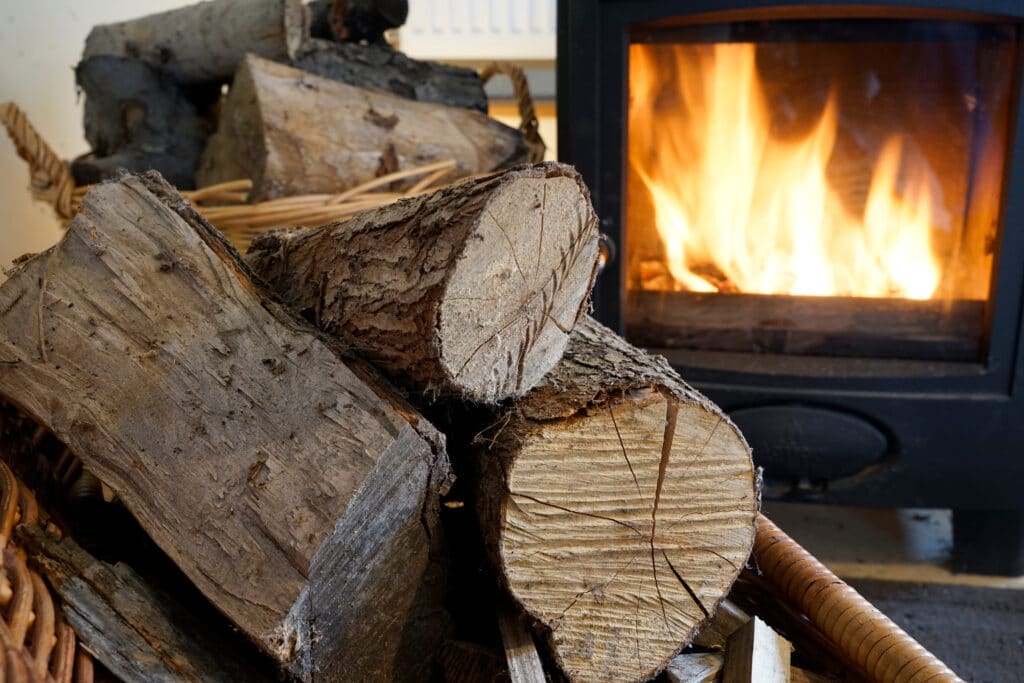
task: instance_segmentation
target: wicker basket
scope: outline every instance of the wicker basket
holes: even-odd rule
[[[27,487],[18,481],[6,463],[0,461],[0,546],[3,550],[3,570],[0,576],[0,606],[4,611],[0,626],[0,679],[13,683],[90,683],[93,679],[93,659],[78,643],[74,632],[61,613],[42,578],[27,566],[26,554],[10,540],[15,524],[36,524],[40,522],[39,510],[34,497]]]

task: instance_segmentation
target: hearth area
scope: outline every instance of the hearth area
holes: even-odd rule
[[[610,256],[595,290],[596,315],[632,341],[664,355],[692,382],[728,410],[750,440],[771,497],[861,505],[953,508],[958,569],[1009,573],[1023,572],[1024,401],[1021,320],[1024,244],[1024,126],[1021,115],[1021,35],[1024,7],[1006,0],[879,3],[641,2],[562,0],[559,11],[559,153],[581,171],[591,188]]]

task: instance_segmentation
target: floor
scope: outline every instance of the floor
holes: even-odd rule
[[[950,571],[952,540],[951,517],[949,511],[916,509],[884,510],[805,505],[769,502],[764,505],[765,514],[966,680],[979,683],[1024,683],[1024,577],[1001,577],[955,574]]]

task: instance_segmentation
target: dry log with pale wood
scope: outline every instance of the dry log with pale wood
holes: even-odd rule
[[[520,132],[482,114],[462,108],[412,100],[327,79],[249,54],[242,62],[222,108],[216,133],[210,138],[197,173],[197,185],[204,186],[244,177],[253,179],[253,201],[289,195],[339,192],[384,174],[440,160],[455,159],[455,177],[494,171],[526,161],[527,151]]]
[[[417,663],[401,659],[405,625],[427,564],[439,493],[447,487],[448,468],[443,437],[366,366],[345,359],[345,350],[293,316],[257,288],[240,256],[156,174],[103,184],[91,190],[62,240],[53,248],[20,264],[0,288],[0,393],[48,428],[74,451],[87,468],[111,488],[148,533],[208,599],[262,649],[301,680],[344,681],[417,675]]]
[[[645,681],[664,668],[726,595],[753,547],[759,488],[747,444],[731,421],[712,403],[682,382],[663,358],[649,356],[587,317],[575,329],[563,359],[535,388],[480,436],[478,511],[490,555],[510,593],[543,627],[558,665],[573,681]]]
[[[487,114],[488,102],[481,79],[475,70],[441,63],[415,60],[385,44],[341,43],[312,39],[304,44],[291,61],[292,65],[313,74],[352,85],[391,93],[414,100],[471,109]]]
[[[252,53],[272,59],[291,58],[308,35],[308,19],[301,0],[210,0],[192,5],[117,23],[95,26],[87,37],[82,60],[101,55],[138,58],[169,74],[182,83],[226,82],[230,79],[246,53]]]
[[[246,260],[282,299],[399,381],[431,396],[447,394],[489,403],[524,394],[559,360],[586,302],[596,273],[598,253],[597,223],[586,187],[575,169],[552,161],[460,183],[438,191],[375,209],[348,221],[305,230],[270,233],[254,240]]]

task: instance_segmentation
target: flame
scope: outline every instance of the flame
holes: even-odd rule
[[[655,226],[673,289],[795,295],[926,298],[935,296],[943,272],[931,241],[937,204],[928,163],[905,152],[903,136],[893,134],[881,147],[874,164],[865,202],[856,216],[830,184],[826,172],[836,144],[839,114],[836,91],[831,91],[818,118],[803,135],[783,137],[773,133],[771,111],[757,72],[754,44],[734,43],[707,45],[632,45],[630,53],[629,166],[650,193]]]

